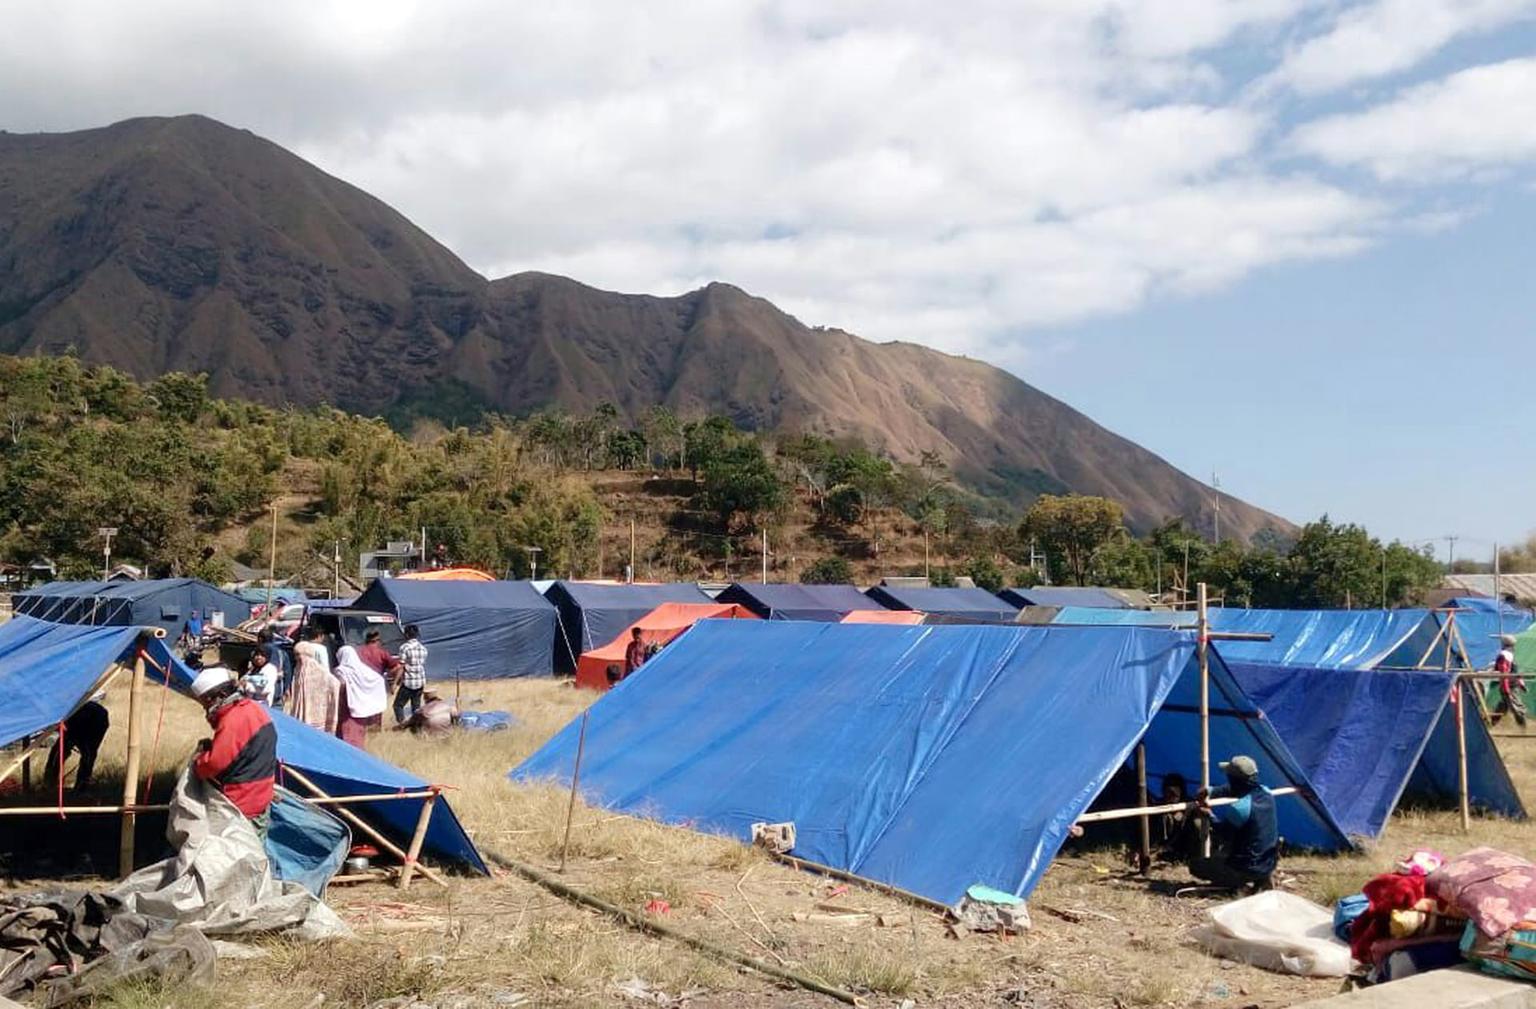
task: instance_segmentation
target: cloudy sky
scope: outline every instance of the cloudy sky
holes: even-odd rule
[[[912,340],[1000,364],[1204,478],[1219,470],[1223,488],[1301,521],[1325,512],[1410,540],[1460,534],[1459,555],[1483,553],[1536,527],[1536,468],[1526,456],[1536,418],[1528,361],[1536,309],[1536,0],[1036,0],[518,3],[273,0],[260,4],[65,2],[9,10],[0,45],[0,126],[14,131],[77,129],[136,115],[202,112],[269,137],[389,201],[487,275],[540,268],[621,290],[673,294],[719,278],[770,298],[808,322],[842,327],[876,340]]]

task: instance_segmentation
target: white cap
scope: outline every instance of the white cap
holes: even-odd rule
[[[233,677],[228,669],[219,665],[203,668],[191,683],[191,692],[195,698],[201,698],[218,687],[233,682]]]

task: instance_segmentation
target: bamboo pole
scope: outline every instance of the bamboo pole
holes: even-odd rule
[[[131,809],[137,805],[140,746],[141,696],[145,675],[142,651],[135,659],[131,676],[128,714],[127,745],[122,804],[126,809],[122,817],[120,834],[119,863],[120,875],[125,878],[132,873],[134,867],[136,815]]]
[[[1084,813],[1074,821],[1079,824],[1100,822],[1142,816],[1160,815],[1189,809],[1198,804],[1190,802],[1183,802],[1153,806],[1099,811]],[[1267,790],[1273,796],[1300,795],[1302,790],[1293,786],[1285,786]],[[1213,808],[1231,804],[1241,800],[1233,797],[1209,799],[1206,804]]]
[[[136,804],[132,806],[118,805],[94,806],[66,806],[0,807],[0,816],[33,815],[120,814],[128,815],[149,812],[166,812],[172,807],[168,804]]]
[[[1470,832],[1470,810],[1467,747],[1465,719],[1466,696],[1468,692],[1458,678],[1454,683],[1455,715],[1457,737],[1459,802],[1462,828],[1464,832]],[[1445,648],[1443,663],[1443,672],[1450,673],[1454,642],[1453,637],[1456,630],[1455,615],[1452,611],[1447,616],[1444,628]]]
[[[337,807],[336,813],[378,843],[387,851],[404,861],[407,856],[406,852],[356,815],[344,807]],[[303,774],[289,765],[283,765],[283,772],[285,776],[291,777],[316,796],[327,799],[333,798]],[[450,885],[437,871],[424,864],[418,864],[417,869],[426,877],[446,888]]]
[[[269,576],[267,590],[265,618],[270,623],[275,577],[275,560],[277,544],[278,512],[278,503],[275,497],[272,506],[272,522],[271,541],[269,547]]]
[[[1210,771],[1209,700],[1209,633],[1207,584],[1202,582],[1197,585],[1198,629],[1197,645],[1200,677],[1199,703],[1200,711],[1200,769],[1202,794],[1208,795],[1211,787]],[[1205,831],[1202,840],[1203,853],[1207,858],[1210,854],[1210,843],[1209,832]]]
[[[768,850],[768,854],[775,860],[793,868],[856,884],[935,911],[946,912],[950,909],[940,902],[882,882],[794,856]]]
[[[630,558],[629,569],[625,582],[630,583],[635,582],[637,553],[636,544],[636,527],[635,520],[631,517],[630,524]]]
[[[424,801],[406,856],[400,875],[398,886],[402,891],[408,889],[412,874],[418,862],[419,855],[427,833],[437,798],[437,793],[434,789]]]
[[[590,709],[583,710],[579,731],[577,751],[575,757],[559,867],[559,872],[563,873],[566,865],[575,804],[579,786],[579,778]]]
[[[1151,864],[1151,823],[1149,815],[1143,814],[1139,819],[1139,855],[1138,866],[1140,873],[1144,874],[1149,871]],[[1136,769],[1138,785],[1138,802],[1141,807],[1147,807],[1149,803],[1145,742],[1137,744],[1136,755]]]
[[[532,866],[487,849],[484,853],[492,863],[514,872],[565,900],[603,913],[638,931],[676,941],[718,960],[753,970],[764,975],[792,983],[807,990],[831,997],[849,1005],[862,1007],[867,1003],[851,992],[837,988],[810,976],[745,955],[693,936],[675,928],[598,898],[568,885]]]

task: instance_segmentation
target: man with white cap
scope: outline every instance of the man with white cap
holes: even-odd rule
[[[263,706],[240,692],[234,676],[221,664],[202,669],[192,683],[191,692],[204,708],[214,737],[201,741],[193,766],[194,774],[215,786],[251,821],[260,836],[265,837],[274,794],[277,765],[277,740],[276,729]]]
[[[1524,700],[1526,684],[1520,676],[1514,653],[1517,642],[1514,636],[1506,634],[1500,637],[1501,649],[1494,663],[1493,670],[1499,677],[1500,699],[1490,719],[1490,724],[1497,725],[1505,713],[1510,713],[1522,730],[1527,726],[1527,712]]]
[[[1228,784],[1201,791],[1197,797],[1199,811],[1212,818],[1210,855],[1205,855],[1202,842],[1192,854],[1189,864],[1190,873],[1219,887],[1231,889],[1269,889],[1278,861],[1278,827],[1274,798],[1259,782],[1259,768],[1252,757],[1237,755],[1219,765],[1227,779]],[[1212,807],[1210,799],[1229,798],[1237,800]]]

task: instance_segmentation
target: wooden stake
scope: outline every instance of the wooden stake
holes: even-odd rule
[[[143,656],[141,652],[134,662],[130,687],[127,735],[127,746],[122,806],[129,808],[123,813],[120,836],[119,863],[120,875],[125,878],[132,873],[134,867],[136,816],[132,809],[137,803],[139,765],[140,761],[140,704],[145,673]]]
[[[269,547],[269,576],[267,589],[266,610],[264,616],[270,623],[275,579],[275,560],[277,541],[278,511],[278,503],[275,497],[272,506],[272,524],[271,541]]]
[[[387,851],[404,861],[407,856],[406,852],[356,815],[344,807],[336,807],[336,813],[375,841]],[[294,779],[314,795],[324,799],[333,798],[294,767],[284,764],[283,774]],[[435,870],[424,864],[418,864],[417,869],[422,875],[446,888],[449,884],[443,876]]]
[[[559,867],[559,872],[563,874],[566,864],[575,804],[578,791],[580,770],[584,751],[584,744],[590,709],[583,711],[578,738],[578,745],[574,765]]]
[[[1151,823],[1149,815],[1144,814],[1140,817],[1139,828],[1139,872],[1146,875],[1151,865]],[[1136,754],[1136,767],[1138,783],[1139,806],[1146,807],[1149,803],[1145,743],[1138,743]]]
[[[412,839],[408,848],[405,861],[402,868],[398,885],[401,890],[408,889],[431,819],[437,798],[435,789],[424,801]]]

